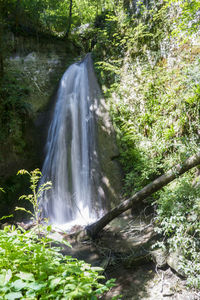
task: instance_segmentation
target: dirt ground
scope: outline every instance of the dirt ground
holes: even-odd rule
[[[89,239],[78,240],[70,239],[68,235],[66,238],[71,244],[73,248],[66,248],[62,253],[84,260],[92,265],[104,267],[106,279],[116,278],[116,285],[105,295],[100,299],[107,300],[113,299],[134,300],[200,300],[200,293],[187,288],[185,279],[181,277],[167,265],[160,270],[151,259],[149,248],[151,244],[157,237],[153,229],[152,219],[150,215],[140,216],[131,217],[123,217],[107,227],[105,229],[97,240],[93,241]]]
[[[120,265],[113,267],[109,270],[105,272],[106,278],[116,278],[116,286],[111,289],[103,299],[108,300],[115,296],[121,295],[121,299],[132,300],[159,300],[163,299],[170,300],[196,300],[200,299],[200,295],[194,291],[187,289],[185,281],[179,277],[169,268],[165,270],[157,269],[154,263],[149,263],[144,265],[135,267],[128,269]]]

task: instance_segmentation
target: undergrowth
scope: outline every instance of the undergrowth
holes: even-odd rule
[[[52,246],[53,240],[44,235],[43,237],[39,237],[34,230],[25,231],[21,228],[6,226],[4,230],[0,230],[0,293],[1,299],[9,299],[7,300],[21,299],[97,299],[97,297],[114,285],[112,279],[104,284],[98,282],[105,278],[98,273],[103,271],[102,268],[92,267],[83,261],[60,254],[61,247]],[[49,226],[46,230],[50,230]]]
[[[187,278],[187,282],[190,287],[200,288],[200,210],[200,200],[199,196],[200,192],[200,180],[198,176],[195,181],[192,172],[189,174],[185,175],[181,178],[177,179],[175,183],[172,183],[161,192],[159,199],[156,203],[157,209],[157,217],[155,218],[156,228],[157,232],[162,235],[163,239],[155,245],[165,249],[170,252],[174,252],[178,254],[179,258],[177,262],[178,267],[182,274],[184,274]]]
[[[104,27],[99,32],[99,42],[94,49],[94,56],[97,72],[107,101],[110,105],[110,110],[117,136],[117,140],[120,152],[120,161],[124,170],[124,195],[130,196],[157,177],[164,173],[176,164],[184,160],[194,153],[199,152],[200,132],[200,84],[199,80],[200,68],[200,57],[198,29],[200,25],[198,16],[199,12],[199,1],[179,1],[174,0],[151,2],[147,8],[140,3],[137,11],[126,10],[123,5],[119,5],[112,15],[108,13]],[[188,285],[200,289],[200,275],[199,254],[200,250],[199,235],[200,230],[199,213],[199,185],[195,183],[197,179],[197,169],[177,180],[148,200],[155,207],[157,231],[163,236],[162,246],[170,252],[176,252],[180,254],[179,267],[187,277]]]
[[[26,231],[20,226],[17,227],[9,225],[0,230],[0,297],[7,300],[22,299],[32,300],[41,299],[78,299],[95,300],[114,285],[114,279],[105,282],[105,277],[102,275],[103,269],[99,267],[93,267],[85,262],[65,255],[61,254],[64,246],[72,247],[69,243],[63,239],[60,234],[58,238],[59,242],[51,238],[51,226],[45,223],[41,224],[40,214],[41,212],[39,200],[41,192],[51,187],[49,181],[35,189],[41,176],[41,171],[37,169],[31,172],[24,170],[20,170],[18,174],[28,174],[30,178],[30,183],[31,194],[21,196],[20,199],[25,199],[32,204],[32,211],[22,208],[16,208],[23,210],[32,215],[34,221],[36,221],[36,226],[31,229]],[[4,192],[1,187],[0,192]]]

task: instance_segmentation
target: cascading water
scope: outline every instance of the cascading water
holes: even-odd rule
[[[43,175],[41,184],[47,181],[52,181],[52,189],[44,192],[41,201],[44,216],[48,218],[51,223],[60,224],[68,223],[75,224],[86,224],[100,216],[102,207],[101,200],[98,190],[98,184],[95,182],[94,173],[99,170],[94,170],[94,166],[97,161],[97,155],[95,131],[94,94],[91,89],[98,89],[97,87],[93,87],[90,79],[91,57],[89,53],[82,62],[72,64],[64,74],[61,80],[58,92],[53,118],[49,129],[46,147],[46,156],[42,170]]]

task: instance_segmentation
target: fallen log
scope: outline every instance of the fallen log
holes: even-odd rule
[[[181,164],[176,165],[170,170],[165,174],[159,177],[139,191],[131,197],[123,202],[107,213],[101,218],[96,222],[87,226],[86,229],[87,234],[94,239],[98,234],[108,223],[121,214],[131,208],[137,203],[142,201],[149,196],[159,190],[166,185],[172,181],[192,168],[200,164],[200,153],[197,153],[186,160]]]

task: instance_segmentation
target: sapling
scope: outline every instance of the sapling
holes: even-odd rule
[[[31,203],[33,207],[33,212],[23,207],[16,207],[15,210],[19,210],[24,211],[29,214],[31,215],[31,219],[36,223],[36,226],[38,229],[41,222],[41,215],[42,211],[40,204],[40,200],[43,192],[51,188],[52,184],[50,181],[46,182],[38,187],[38,183],[42,175],[41,171],[38,168],[30,172],[24,169],[22,169],[18,171],[17,175],[22,175],[27,174],[30,178],[30,188],[32,192],[31,194],[25,195],[20,196],[19,199],[20,200],[24,199]]]

